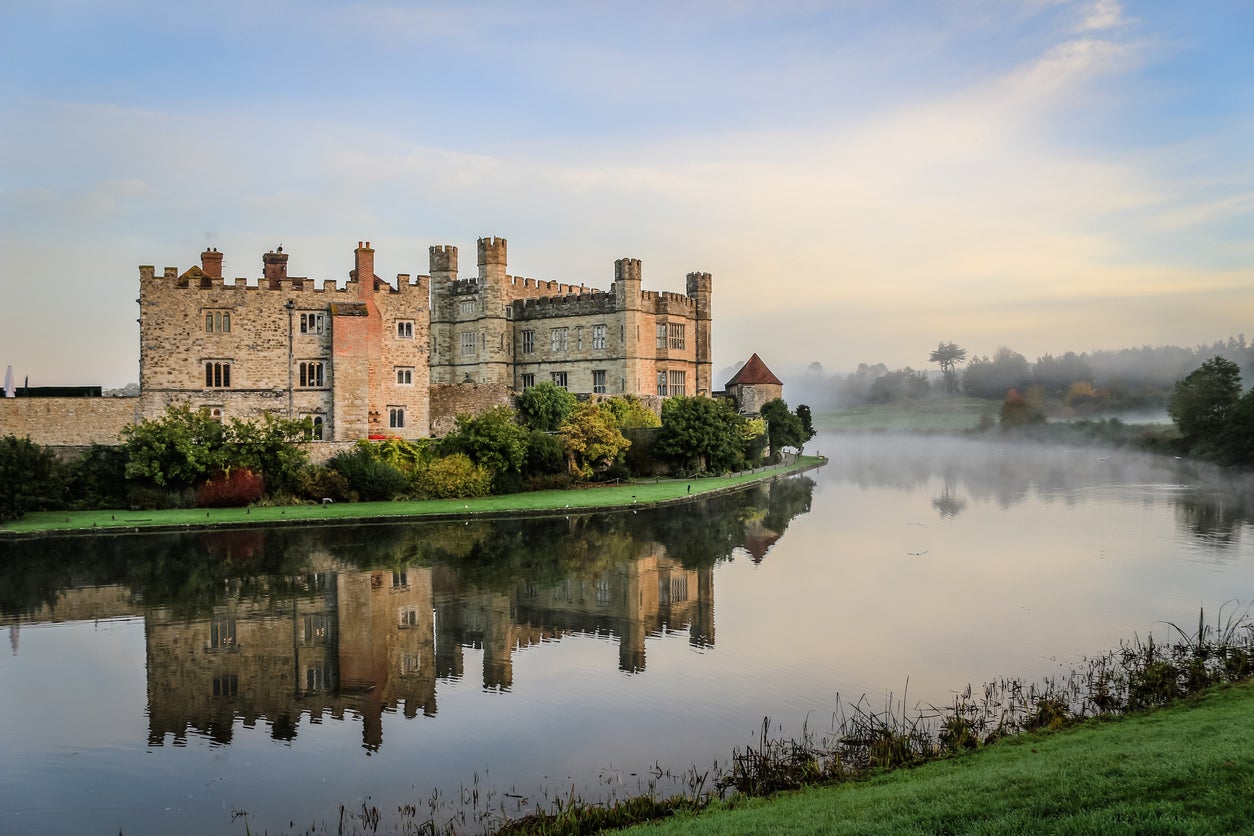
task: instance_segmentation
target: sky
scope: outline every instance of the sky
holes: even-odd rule
[[[510,274],[609,288],[615,258],[640,258],[646,289],[682,291],[688,271],[713,274],[715,374],[756,352],[781,375],[817,362],[830,374],[867,362],[927,369],[930,350],[951,340],[979,357],[1006,345],[1028,357],[1146,345],[1195,345],[1254,330],[1254,6],[1247,0],[934,0],[667,0],[663,2],[219,2],[8,0],[0,5],[0,252],[3,256],[0,364],[34,385],[121,385],[138,380],[138,265],[188,269],[209,245],[224,252],[224,276],[257,279],[265,251],[283,245],[291,275],[346,281],[357,241],[371,241],[380,277],[427,273],[429,245],[458,245],[462,275],[474,275],[477,237],[507,237]]]

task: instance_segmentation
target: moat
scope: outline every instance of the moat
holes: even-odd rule
[[[0,544],[0,620],[11,646],[0,658],[5,710],[0,725],[0,832],[186,833],[335,831],[342,814],[377,808],[384,830],[465,816],[465,831],[576,793],[586,800],[684,791],[690,767],[702,774],[753,739],[766,715],[782,734],[826,730],[836,699],[901,700],[944,705],[955,690],[1005,675],[1046,676],[1170,621],[1194,626],[1201,606],[1210,620],[1254,599],[1254,483],[1183,461],[1096,450],[883,437],[819,437],[808,448],[831,458],[825,468],[686,506],[544,519],[157,534]]]

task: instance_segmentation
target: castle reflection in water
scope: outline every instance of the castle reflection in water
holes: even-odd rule
[[[0,625],[9,627],[13,654],[19,653],[22,624],[143,618],[150,745],[181,744],[192,734],[228,744],[238,729],[263,723],[275,739],[292,740],[301,724],[360,717],[365,748],[382,746],[384,713],[436,715],[438,682],[464,679],[466,653],[482,659],[481,687],[497,692],[513,688],[513,658],[517,651],[574,635],[602,637],[618,644],[618,669],[632,675],[646,669],[646,638],[685,631],[693,647],[714,646],[714,566],[738,550],[759,562],[795,516],[808,511],[814,482],[797,476],[730,496],[698,500],[680,510],[528,521],[224,532],[84,540],[21,545],[0,556]]]
[[[362,718],[364,746],[374,749],[382,744],[382,713],[396,710],[408,717],[436,714],[438,680],[463,678],[465,649],[482,651],[482,687],[507,691],[513,684],[512,662],[514,651],[572,634],[613,636],[619,641],[619,669],[632,673],[645,670],[645,637],[685,629],[693,646],[713,645],[713,566],[687,570],[661,552],[608,568],[593,577],[570,577],[546,586],[522,580],[510,592],[462,592],[456,574],[447,567],[409,567],[395,571],[360,571],[327,563],[326,570],[300,576],[267,579],[272,591],[228,583],[210,617],[188,619],[169,607],[144,607],[126,585],[61,588],[56,603],[9,624],[13,653],[18,652],[21,624],[144,617],[148,681],[149,744],[160,745],[170,736],[178,744],[192,731],[220,743],[230,742],[237,717],[248,728],[266,720],[275,739],[294,738],[303,714],[316,723],[328,715],[340,721],[347,712]]]

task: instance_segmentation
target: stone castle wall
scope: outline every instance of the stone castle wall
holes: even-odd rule
[[[21,438],[28,437],[37,444],[48,446],[89,446],[93,444],[110,445],[118,444],[122,428],[138,420],[139,399],[134,397],[98,398],[0,398],[0,436],[11,435]]]

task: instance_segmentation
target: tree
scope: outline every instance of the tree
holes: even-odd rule
[[[57,507],[64,492],[66,481],[65,468],[50,449],[36,444],[29,439],[8,435],[0,438],[0,522],[21,518],[27,511]]]
[[[804,441],[808,441],[815,437],[817,432],[813,424],[813,419],[810,406],[801,403],[796,409],[796,414],[802,424]]]
[[[1010,389],[1025,389],[1031,382],[1031,373],[1026,357],[1002,345],[991,358],[976,358],[970,361],[963,376],[963,387],[967,394],[975,397],[993,399],[1004,399]]]
[[[956,366],[964,362],[966,358],[966,350],[951,342],[941,341],[936,349],[930,353],[929,361],[939,364],[944,378],[946,394],[956,395],[958,391],[958,383],[956,371]]]
[[[573,394],[551,382],[545,381],[526,389],[518,398],[518,410],[521,422],[526,427],[547,432],[556,432],[574,409],[578,399]]]
[[[122,436],[127,454],[126,476],[130,479],[139,479],[160,487],[180,490],[198,484],[224,467],[223,449],[227,436],[227,429],[222,423],[211,418],[206,410],[193,409],[189,404],[174,404],[158,419],[147,419],[123,429]]]
[[[1167,410],[1186,442],[1191,446],[1201,443],[1215,443],[1224,429],[1228,415],[1241,397],[1240,367],[1235,363],[1217,356],[1209,360],[1177,382],[1168,403]]]
[[[426,497],[437,499],[487,496],[490,492],[492,483],[492,474],[490,470],[480,465],[475,465],[466,454],[456,453],[432,462],[418,477],[418,487]]]
[[[874,381],[868,390],[866,399],[871,403],[880,404],[921,399],[929,395],[931,388],[925,373],[906,367],[906,368],[885,374]]]
[[[657,414],[634,395],[629,394],[612,397],[604,401],[601,406],[612,415],[620,429],[652,428],[661,426],[661,421]]]
[[[740,426],[745,420],[726,399],[713,399],[701,396],[681,396],[666,399],[662,407],[662,425],[656,446],[658,451],[689,468],[722,472],[734,469],[743,464]]]
[[[578,405],[560,428],[559,434],[563,441],[570,471],[585,479],[598,470],[603,470],[619,460],[630,444],[620,430],[612,413],[595,404],[585,402]]]
[[[759,413],[766,422],[771,455],[773,460],[783,448],[787,446],[799,448],[804,444],[804,428],[800,418],[789,410],[787,403],[783,399],[777,398],[762,405]]]
[[[514,411],[507,406],[498,406],[474,416],[458,416],[454,430],[443,438],[440,451],[445,455],[459,452],[464,453],[475,463],[487,467],[497,476],[510,472],[521,472],[527,449],[527,430],[516,422]]]
[[[245,468],[262,475],[268,493],[297,491],[301,473],[309,462],[308,453],[299,443],[309,439],[312,429],[311,419],[289,419],[277,417],[266,411],[260,423],[232,419],[227,431],[221,465],[223,469]]]

